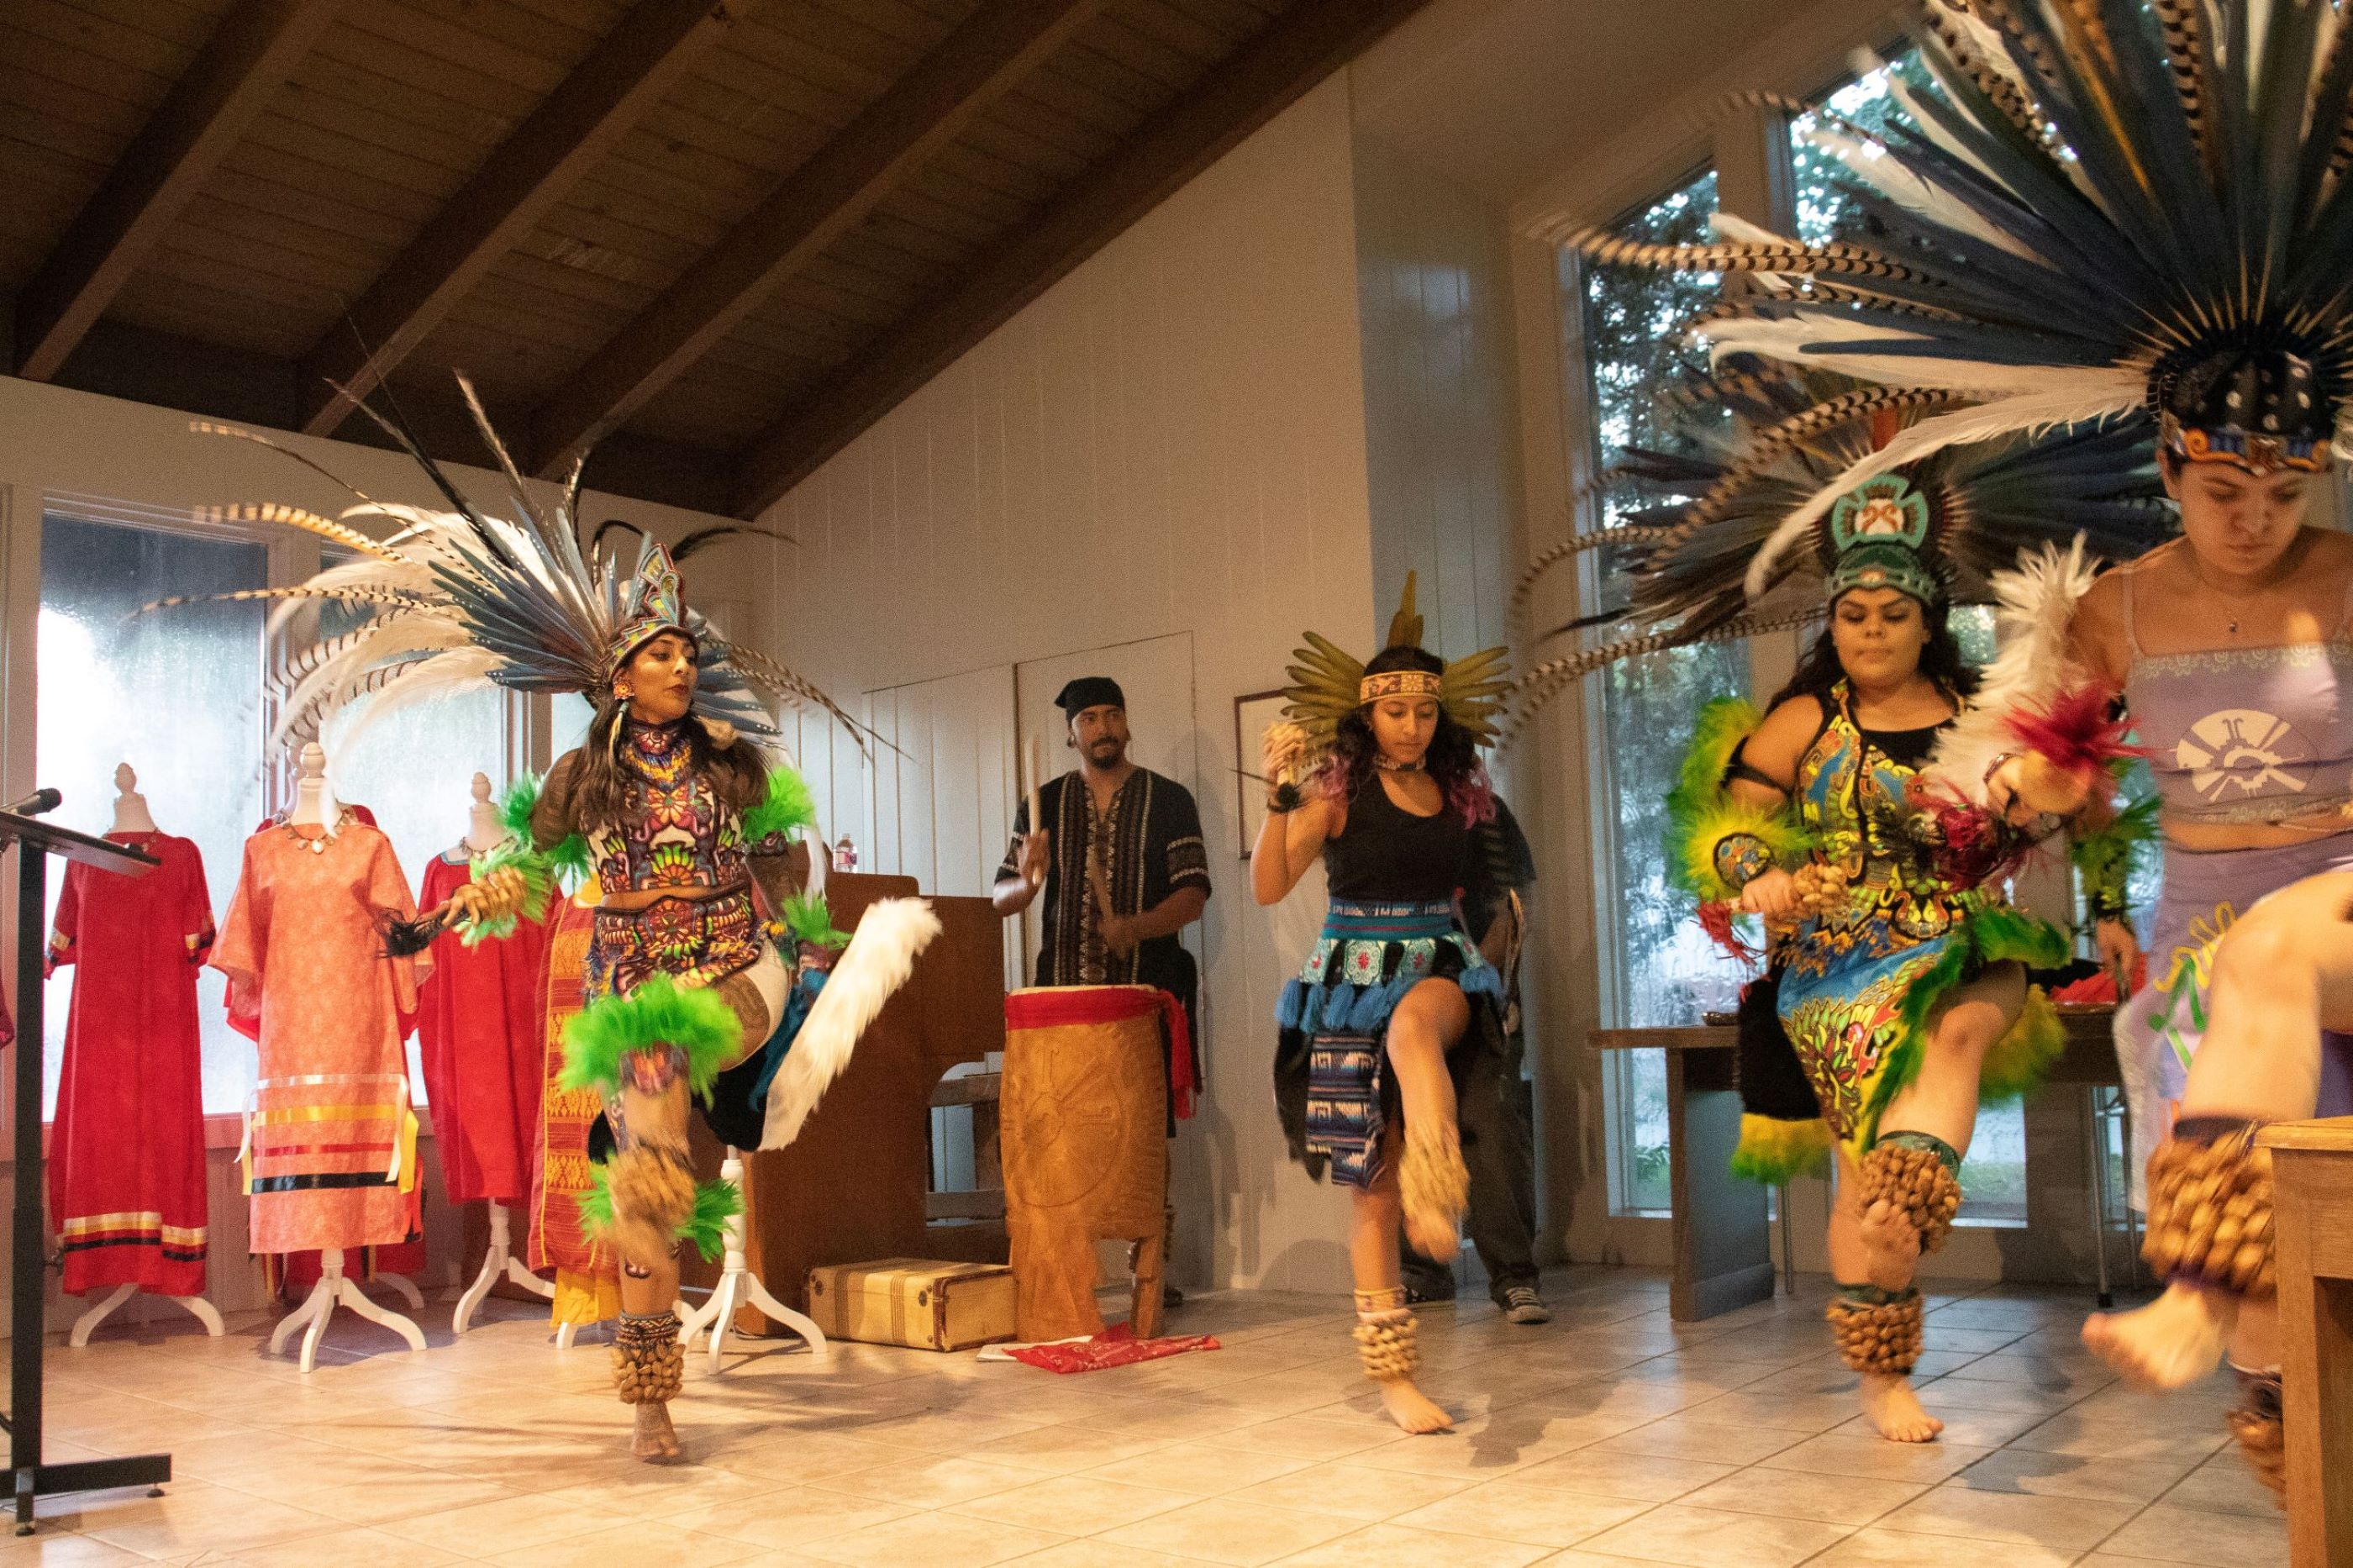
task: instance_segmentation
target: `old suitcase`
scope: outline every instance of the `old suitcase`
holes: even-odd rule
[[[1018,1307],[1015,1276],[1008,1266],[902,1258],[812,1268],[808,1281],[808,1313],[828,1338],[940,1351],[959,1351],[1016,1339]]]

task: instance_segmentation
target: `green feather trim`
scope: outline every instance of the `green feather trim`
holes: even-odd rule
[[[2039,1086],[2065,1048],[2064,1025],[2042,986],[2031,986],[2020,1016],[1989,1050],[1981,1068],[1979,1092],[1981,1103],[2012,1100]]]
[[[706,1262],[716,1260],[724,1251],[725,1223],[742,1210],[741,1195],[734,1184],[721,1179],[697,1184],[692,1211],[673,1234],[693,1245]],[[615,1221],[607,1163],[595,1162],[589,1167],[589,1185],[575,1199],[583,1232],[593,1239],[602,1239],[610,1236]]]
[[[693,1208],[688,1218],[677,1227],[676,1235],[694,1246],[705,1262],[717,1260],[724,1250],[724,1229],[727,1221],[742,1210],[741,1195],[733,1184],[720,1178],[697,1184]]]
[[[589,1185],[577,1195],[576,1207],[583,1232],[592,1238],[602,1238],[610,1235],[614,1220],[609,1169],[606,1162],[598,1161],[589,1165]]]
[[[754,846],[774,836],[789,836],[802,827],[813,827],[818,821],[813,794],[800,775],[790,767],[776,764],[769,773],[766,798],[744,814],[742,827],[745,843]]]
[[[1813,850],[1814,841],[1789,808],[1737,801],[1724,787],[1725,775],[1738,747],[1762,722],[1756,706],[1743,699],[1726,697],[1706,704],[1698,717],[1693,740],[1667,803],[1669,818],[1667,871],[1672,885],[1703,902],[1728,901],[1739,893],[1716,872],[1715,849],[1725,837],[1738,835],[1753,836],[1762,841],[1776,866],[1788,869],[1801,865]]]
[[[543,794],[544,775],[526,772],[516,778],[501,797],[499,805],[500,819],[509,834],[527,843],[532,838],[532,821]]]
[[[1729,1163],[1734,1174],[1767,1185],[1781,1185],[1799,1176],[1819,1176],[1828,1173],[1833,1143],[1828,1123],[1819,1117],[1802,1121],[1790,1121],[1744,1112],[1739,1140]]]
[[[2072,957],[2069,935],[2049,923],[2006,905],[1991,905],[1967,917],[1956,928],[1935,963],[1908,986],[1902,1008],[1902,1033],[1881,1067],[1861,1116],[1857,1142],[1864,1150],[1875,1143],[1880,1116],[1897,1093],[1916,1076],[1927,1042],[1932,1018],[1950,994],[1996,963],[2015,961],[2031,969],[2058,969]],[[1997,1052],[2004,1055],[2001,1080],[2013,1085],[2000,1098],[2022,1092],[2049,1063],[2030,1064],[2035,1042],[2026,1041],[2017,1050],[2005,1052],[2003,1042],[1989,1052],[1989,1068]],[[2017,1034],[2030,1014],[2024,1010],[2003,1041]]]
[[[610,996],[596,1002],[567,1021],[565,1027],[565,1063],[560,1083],[566,1089],[595,1089],[610,1094],[620,1088],[622,1059],[632,1051],[662,1042],[680,1047],[686,1052],[690,1090],[705,1097],[717,1075],[740,1051],[743,1027],[733,1007],[709,989],[680,987],[669,976],[657,973],[625,996]]]
[[[2097,830],[2073,837],[2069,856],[2087,891],[2107,889],[2120,895],[2141,859],[2145,847],[2158,839],[2158,815],[2161,801],[2152,795],[2131,805]]]
[[[511,841],[471,861],[470,879],[479,883],[500,870],[512,869],[522,875],[524,897],[519,911],[498,919],[464,922],[459,926],[461,943],[469,948],[487,940],[500,939],[512,935],[522,920],[541,921],[554,889],[554,868],[548,858],[529,847],[528,837]]]
[[[786,900],[781,919],[796,941],[837,949],[845,946],[850,939],[849,934],[836,929],[831,921],[829,909],[822,895],[803,893]]]

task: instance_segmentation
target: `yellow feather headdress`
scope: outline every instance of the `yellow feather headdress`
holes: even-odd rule
[[[1312,630],[1285,672],[1292,683],[1285,688],[1285,716],[1305,731],[1311,751],[1328,746],[1341,720],[1361,705],[1365,664]],[[1494,742],[1504,694],[1509,689],[1506,648],[1493,647],[1460,659],[1446,661],[1438,693],[1442,710],[1483,746]],[[1424,621],[1416,607],[1416,574],[1409,572],[1383,648],[1420,647]]]

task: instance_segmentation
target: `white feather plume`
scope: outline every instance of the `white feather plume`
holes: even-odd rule
[[[332,751],[345,748],[369,728],[394,714],[424,702],[440,700],[493,688],[492,672],[501,667],[497,654],[480,647],[465,646],[408,665],[375,692],[368,702],[338,710],[343,721],[336,731]]]
[[[2055,389],[2015,395],[1923,419],[1899,432],[1888,444],[1852,465],[1785,518],[1752,561],[1744,581],[1749,602],[1758,602],[1771,587],[1778,562],[1842,496],[1864,481],[1921,459],[1943,448],[2125,415],[2141,407],[2146,392],[2138,374],[2113,367],[2064,374],[2046,372],[2046,378],[2062,382]]]
[[[768,1096],[761,1150],[780,1149],[791,1144],[825,1091],[846,1068],[858,1039],[912,973],[913,962],[943,928],[929,902],[919,899],[893,899],[878,901],[864,911],[849,943],[835,963],[773,1081]]]
[[[1812,363],[1858,378],[1896,386],[1937,388],[1983,397],[2049,391],[2055,386],[2097,387],[2102,397],[2116,376],[2128,376],[2139,387],[2145,371],[2039,363],[2015,364],[1909,354],[1876,354],[1841,350],[1836,345],[1930,341],[1926,334],[1815,307],[1799,307],[1769,318],[1746,317],[1700,321],[1693,334],[1706,340],[1716,361],[1733,353],[1749,353],[1790,363]]]
[[[2070,627],[2076,606],[2104,565],[2086,554],[2084,537],[2079,533],[2063,554],[2054,544],[2021,552],[2016,568],[1992,574],[1999,652],[1966,710],[1944,731],[1924,773],[1956,795],[1977,805],[1986,800],[1986,772],[2002,752],[2018,749],[2008,738],[2008,721],[2020,711],[2042,709],[2083,679],[2069,658]]]
[[[1801,139],[1838,162],[1853,175],[1894,203],[1946,227],[2031,261],[2043,259],[2018,237],[1987,221],[1975,208],[1938,185],[1926,181],[1881,147],[1849,135],[1827,123],[1800,133]]]

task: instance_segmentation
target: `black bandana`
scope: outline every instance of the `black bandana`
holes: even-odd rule
[[[1068,718],[1073,718],[1086,708],[1107,705],[1124,709],[1124,692],[1116,682],[1107,677],[1081,677],[1069,682],[1057,695],[1055,701]]]

